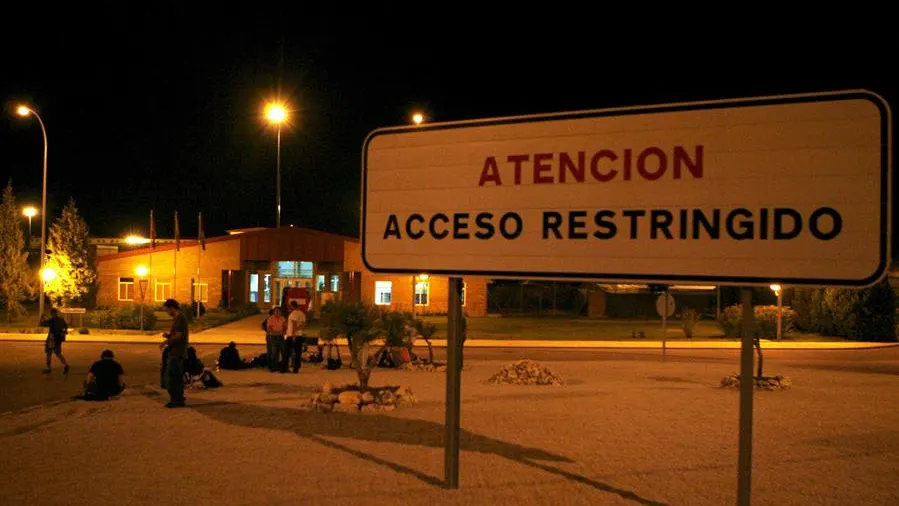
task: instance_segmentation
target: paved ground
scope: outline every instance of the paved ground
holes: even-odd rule
[[[740,341],[717,339],[702,339],[663,341],[644,339],[610,340],[562,340],[469,339],[465,345],[470,348],[542,348],[647,349],[740,349]],[[244,319],[192,334],[191,342],[195,344],[217,344],[222,345],[232,341],[246,345],[264,345],[265,338],[261,328],[261,323],[265,315],[253,315]],[[847,341],[834,342],[783,341],[762,340],[766,349],[850,349],[897,346],[897,343],[867,343]],[[154,344],[161,342],[161,333],[145,335],[133,334],[105,334],[100,331],[85,335],[73,333],[67,338],[71,342],[147,343]],[[43,342],[47,334],[0,333],[0,341],[36,341]],[[434,347],[446,347],[446,339],[432,339]],[[345,344],[345,340],[339,338],[338,342]]]
[[[53,358],[53,372],[49,375],[40,374],[43,367],[43,346],[37,342],[0,342],[0,413],[46,403],[69,400],[78,390],[90,364],[99,358],[100,352],[107,348],[113,349],[126,371],[127,383],[131,385],[157,384],[159,379],[160,353],[158,346],[149,344],[66,342],[64,352],[72,366],[69,376],[64,376],[58,362]],[[899,376],[899,346],[879,349],[846,350],[769,350],[764,352],[766,374],[785,374],[780,368],[868,373]],[[526,358],[548,363],[575,362],[589,362],[600,368],[614,362],[636,362],[661,363],[664,358],[660,350],[621,350],[539,349],[465,348],[465,361],[511,361]],[[664,356],[665,360],[673,363],[706,364],[728,365],[734,373],[739,370],[739,350],[670,350]],[[221,345],[196,344],[201,359],[210,367],[217,358]],[[239,349],[243,357],[251,357],[264,352],[264,345],[240,345]],[[435,360],[445,360],[445,349],[439,348],[435,350]],[[427,348],[416,348],[415,353],[427,357]]]
[[[131,375],[127,394],[109,403],[56,401],[0,414],[1,505],[201,504],[234,505],[353,504],[490,505],[720,505],[736,503],[738,392],[716,387],[721,377],[737,369],[737,353],[730,350],[678,350],[664,363],[656,350],[467,350],[462,392],[461,490],[443,490],[443,374],[377,370],[372,384],[410,384],[420,401],[415,406],[383,414],[320,414],[303,409],[310,393],[324,382],[352,382],[353,371],[304,370],[300,375],[281,375],[258,371],[222,372],[223,389],[188,392],[188,410],[164,410],[165,394],[154,387],[157,349],[147,345],[116,346]],[[766,370],[793,378],[792,391],[756,393],[753,482],[753,505],[824,504],[861,506],[899,504],[896,464],[899,459],[899,412],[895,411],[899,349],[847,351],[772,351],[766,355]],[[42,377],[38,343],[0,343],[0,386],[6,404],[11,393],[34,402],[32,389],[59,390],[73,386],[57,374]],[[569,382],[564,387],[527,387],[489,384],[486,379],[504,365],[524,356],[537,359]],[[68,350],[80,374],[103,345],[71,343]],[[217,350],[203,347],[204,355]]]

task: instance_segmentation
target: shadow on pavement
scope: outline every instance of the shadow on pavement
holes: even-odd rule
[[[326,437],[340,437],[377,442],[388,442],[437,448],[444,448],[444,426],[430,421],[395,417],[377,414],[322,413],[292,409],[226,402],[188,404],[189,408],[213,419],[233,425],[281,430],[294,433],[330,448],[342,451],[359,458],[417,478],[433,486],[444,486],[443,480],[397,463],[386,460],[326,439]],[[573,463],[571,459],[536,448],[531,448],[487,437],[465,430],[460,430],[460,450],[474,452],[494,454],[622,497],[644,505],[661,506],[665,504],[640,497],[635,493],[570,472],[559,469],[542,462],[559,463]]]

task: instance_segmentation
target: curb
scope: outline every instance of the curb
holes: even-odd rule
[[[488,339],[467,339],[464,346],[468,348],[524,348],[593,350],[604,349],[619,349],[716,350],[727,349],[738,350],[742,347],[740,341],[716,341],[712,340],[692,341],[665,341],[643,340],[635,341],[613,340],[580,341],[562,340],[510,340]],[[838,350],[873,349],[897,347],[899,343],[881,343],[844,341],[824,342],[796,342],[761,340],[763,350]],[[161,344],[161,338],[157,336],[86,334],[74,334],[67,337],[66,343],[110,343],[133,344]],[[240,345],[266,345],[262,336],[253,339],[227,338],[223,336],[210,336],[204,339],[203,332],[191,335],[191,344],[216,345],[227,345],[231,340]],[[21,342],[44,342],[46,334],[0,333],[0,341]],[[431,341],[434,348],[447,348],[446,339],[435,339]],[[416,349],[427,347],[423,340],[418,340],[415,345]],[[336,339],[336,345],[347,346],[346,339]]]

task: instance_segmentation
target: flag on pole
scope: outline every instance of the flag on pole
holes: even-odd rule
[[[150,222],[149,233],[150,243],[151,249],[154,249],[156,245],[156,232],[154,214],[154,212],[151,208],[150,215]]]
[[[174,214],[174,228],[175,250],[180,252],[180,234],[178,218],[178,214],[177,209]]]
[[[205,234],[203,229],[202,212],[199,212],[199,216],[198,220],[199,222],[199,239],[200,245],[202,250],[205,251],[206,247]]]

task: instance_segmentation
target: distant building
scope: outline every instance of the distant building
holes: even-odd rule
[[[446,314],[448,278],[422,275],[381,275],[368,272],[362,264],[358,239],[304,228],[283,227],[228,230],[229,235],[207,238],[205,251],[201,250],[197,240],[182,240],[178,252],[172,239],[158,240],[155,248],[98,239],[91,242],[97,247],[99,284],[98,305],[113,305],[139,303],[158,304],[171,297],[184,302],[199,300],[208,305],[232,308],[253,302],[264,309],[279,305],[282,288],[294,286],[307,287],[313,292],[312,309],[316,314],[325,301],[335,298],[352,301],[362,301],[396,309],[410,310],[414,305],[416,314]],[[486,314],[486,278],[464,278],[464,311],[472,317]],[[138,266],[147,267],[148,273],[142,280],[137,273]]]

